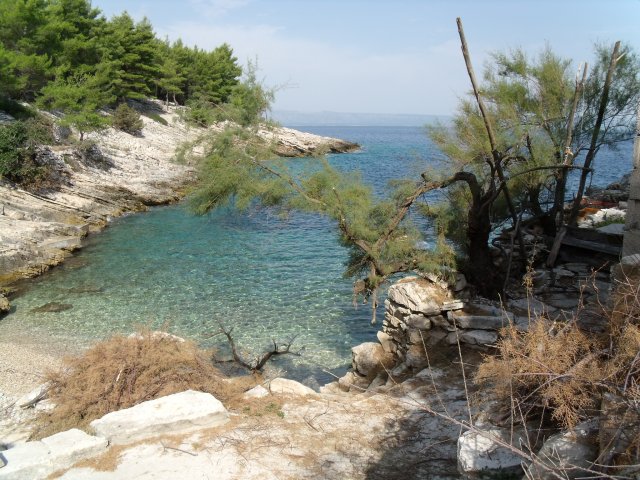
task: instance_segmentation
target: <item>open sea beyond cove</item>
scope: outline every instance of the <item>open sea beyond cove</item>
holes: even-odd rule
[[[292,213],[286,219],[267,209],[242,214],[226,208],[201,217],[193,216],[183,203],[115,219],[107,230],[87,239],[84,248],[61,266],[30,282],[24,292],[12,302],[16,309],[0,321],[0,342],[27,338],[34,343],[64,341],[84,345],[117,333],[129,334],[138,327],[167,328],[174,333],[194,340],[206,347],[217,347],[224,353],[226,346],[221,336],[209,338],[218,328],[218,321],[231,328],[238,347],[258,354],[270,347],[271,340],[284,341],[296,337],[293,350],[303,349],[301,356],[286,355],[275,358],[270,367],[280,370],[280,374],[316,386],[332,380],[332,375],[342,375],[351,363],[350,347],[365,341],[374,341],[378,326],[369,326],[370,311],[368,305],[352,305],[352,280],[341,277],[347,252],[338,244],[335,225],[316,215]],[[378,192],[383,192],[389,180],[413,174],[438,165],[443,157],[427,138],[424,129],[419,127],[323,127],[294,127],[359,143],[363,149],[355,153],[330,156],[330,162],[342,170],[361,170],[363,178]],[[604,186],[631,169],[631,143],[622,146],[619,152],[602,152],[597,160],[593,184]],[[55,312],[39,308],[52,303],[58,304]]]

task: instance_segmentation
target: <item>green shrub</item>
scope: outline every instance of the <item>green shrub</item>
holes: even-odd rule
[[[0,110],[12,116],[18,120],[25,120],[29,118],[33,117],[37,114],[32,108],[25,106],[7,97],[0,95]]]
[[[38,114],[27,119],[23,122],[27,132],[27,146],[31,148],[35,147],[37,145],[50,145],[56,142],[53,135],[53,130],[54,124],[52,120],[44,115]]]
[[[0,176],[24,186],[37,188],[43,185],[49,176],[50,170],[49,166],[39,165],[35,162],[35,149],[37,145],[50,144],[53,140],[51,130],[52,126],[51,121],[42,116],[36,116],[24,121],[16,121],[0,126]]]
[[[22,163],[22,158],[25,154],[27,139],[27,130],[24,122],[17,121],[4,125],[0,125],[0,176],[13,180],[18,176]]]
[[[183,118],[187,123],[202,127],[208,127],[218,120],[216,113],[215,105],[201,98],[194,98],[187,101],[186,108],[183,112]]]
[[[138,112],[124,103],[121,103],[116,109],[112,118],[112,127],[133,135],[139,133],[143,127],[143,122]]]

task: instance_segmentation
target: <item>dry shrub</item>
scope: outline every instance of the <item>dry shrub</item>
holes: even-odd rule
[[[501,339],[498,344],[499,355],[486,357],[476,373],[476,382],[488,387],[491,394],[502,403],[511,407],[514,419],[519,420],[530,418],[530,414],[540,414],[546,411],[551,412],[551,418],[566,427],[573,426],[590,411],[599,405],[599,382],[602,377],[601,350],[600,342],[584,334],[574,322],[564,323],[552,322],[541,318],[532,324],[528,332],[520,332],[513,326],[503,329]]]
[[[635,266],[627,270],[621,268],[616,275],[615,289],[603,311],[606,321],[605,332],[599,335],[583,332],[575,318],[565,322],[552,322],[544,318],[538,318],[532,323],[528,332],[519,332],[513,327],[505,328],[497,345],[498,355],[485,357],[476,374],[476,382],[489,388],[489,394],[510,410],[512,419],[523,421],[531,420],[537,415],[551,412],[551,418],[563,427],[571,427],[583,419],[600,417],[600,464],[626,466],[640,463],[640,266]]]
[[[52,411],[41,416],[35,436],[40,438],[73,427],[85,427],[89,422],[110,412],[129,407],[145,401],[190,389],[211,393],[223,403],[241,393],[247,387],[246,382],[234,382],[224,378],[220,371],[214,367],[208,354],[197,348],[195,344],[161,332],[146,332],[129,337],[117,336],[97,344],[80,356],[66,359],[62,370],[50,374],[48,379],[51,383],[50,398],[56,406]]]

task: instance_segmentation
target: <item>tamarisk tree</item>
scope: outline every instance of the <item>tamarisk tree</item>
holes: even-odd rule
[[[555,227],[553,201],[557,179],[575,165],[567,162],[567,150],[573,149],[572,158],[582,149],[577,142],[584,137],[581,129],[588,123],[592,104],[580,95],[588,82],[582,69],[582,80],[573,81],[570,63],[545,50],[536,62],[531,62],[522,51],[494,55],[494,65],[486,71],[483,84],[476,79],[462,25],[458,20],[463,56],[472,86],[472,100],[463,99],[452,123],[430,127],[430,136],[449,160],[448,169],[436,174],[423,172],[415,178],[396,181],[385,197],[381,197],[362,181],[358,172],[346,172],[334,167],[324,158],[308,162],[304,169],[299,159],[294,167],[274,155],[272,146],[258,134],[259,124],[273,94],[254,81],[243,84],[234,107],[246,113],[217,136],[208,139],[207,154],[200,166],[200,186],[191,198],[195,212],[204,213],[223,204],[231,204],[242,209],[257,205],[317,213],[334,220],[339,240],[350,252],[344,275],[357,279],[353,292],[371,301],[374,321],[379,287],[394,274],[411,271],[434,272],[445,275],[457,268],[463,271],[482,295],[495,298],[504,291],[508,273],[495,268],[492,260],[490,240],[492,233],[508,221],[522,260],[526,259],[519,228],[525,216],[541,219],[553,231]],[[428,233],[414,224],[412,210],[419,210],[433,219]],[[425,235],[437,238],[430,249],[419,248]],[[632,85],[639,69],[628,68],[627,78]],[[607,135],[599,137],[605,146]],[[619,135],[624,129],[611,128]],[[445,188],[447,201],[441,201]],[[430,194],[440,189],[440,195]],[[547,202],[553,206],[544,210]]]

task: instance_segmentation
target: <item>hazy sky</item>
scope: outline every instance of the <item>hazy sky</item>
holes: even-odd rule
[[[261,72],[267,84],[280,86],[274,108],[282,110],[430,114],[452,114],[459,99],[470,87],[460,50],[455,20],[458,15],[462,18],[475,69],[479,73],[490,52],[518,47],[535,54],[548,42],[557,53],[578,62],[591,60],[593,43],[624,40],[640,51],[640,0],[394,0],[93,0],[93,5],[100,8],[108,17],[126,10],[137,20],[145,16],[150,19],[158,35],[172,40],[181,37],[187,44],[209,49],[226,42],[232,46],[241,63],[257,58]]]

